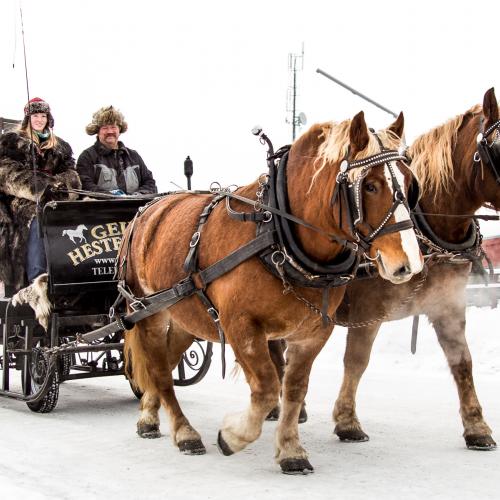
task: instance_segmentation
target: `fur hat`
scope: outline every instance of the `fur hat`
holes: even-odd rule
[[[34,114],[39,113],[47,113],[48,122],[47,123],[49,128],[54,128],[54,119],[51,113],[50,107],[48,103],[41,98],[35,97],[30,100],[24,107],[24,118],[22,124],[22,128],[26,128],[28,124],[28,117]]]
[[[94,135],[98,133],[100,128],[105,125],[117,125],[120,129],[120,133],[123,133],[127,131],[128,127],[123,115],[120,111],[112,106],[103,107],[94,113],[92,118],[92,122],[86,126],[86,131],[88,135]]]

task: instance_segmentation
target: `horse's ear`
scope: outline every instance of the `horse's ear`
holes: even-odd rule
[[[497,121],[498,121],[499,117],[498,105],[494,90],[494,88],[490,88],[484,95],[483,104],[483,114],[485,118],[485,128]]]
[[[395,122],[388,127],[388,130],[392,131],[399,139],[403,138],[404,124],[404,117],[403,112],[400,112],[400,113]]]
[[[351,121],[350,128],[350,140],[352,148],[352,156],[359,152],[365,149],[368,144],[369,140],[369,135],[367,126],[364,117],[364,112],[360,111],[357,115],[355,115]]]

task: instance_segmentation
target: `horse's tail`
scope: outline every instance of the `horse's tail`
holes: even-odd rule
[[[169,323],[168,318],[165,318],[165,312],[156,313],[162,317],[161,324],[166,325],[162,330],[156,323],[156,328],[144,328],[144,323],[148,322],[149,318],[134,326],[133,329],[125,333],[124,346],[125,373],[130,382],[143,393],[148,392],[155,392],[156,388],[156,384],[151,375],[151,367],[155,366],[159,363],[163,364],[167,362],[167,343],[166,334]]]
[[[66,235],[67,234],[67,230],[63,230],[62,232],[62,236]]]

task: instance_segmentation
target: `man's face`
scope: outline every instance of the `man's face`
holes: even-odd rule
[[[99,141],[106,146],[111,149],[118,149],[118,139],[120,135],[120,128],[116,125],[104,125],[99,128],[98,137]]]

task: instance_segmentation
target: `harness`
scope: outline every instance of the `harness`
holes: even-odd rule
[[[493,150],[492,145],[496,142],[500,140],[500,119],[494,123],[484,132],[484,128],[483,117],[481,117],[480,124],[480,131],[477,137],[477,150],[473,160],[477,163],[481,161],[490,168],[495,178],[497,184],[500,184],[500,160],[498,152]],[[495,130],[497,134],[496,141],[492,141],[492,143],[488,145],[488,138]]]
[[[290,145],[274,153],[272,145],[266,135],[260,131],[256,134],[268,147],[268,161],[269,173],[260,177],[256,200],[249,199],[225,189],[213,185],[210,191],[199,191],[194,193],[214,195],[212,199],[201,212],[196,230],[192,235],[183,268],[187,276],[171,287],[144,297],[136,297],[125,283],[127,260],[136,222],[151,206],[164,197],[158,197],[140,209],[131,223],[127,239],[122,241],[122,251],[117,266],[118,290],[120,294],[110,311],[110,317],[115,321],[80,338],[87,342],[121,330],[130,329],[135,323],[192,295],[198,296],[214,323],[221,343],[222,374],[225,375],[224,333],[220,324],[219,313],[207,294],[207,287],[212,282],[254,256],[258,256],[266,268],[282,281],[285,293],[293,291],[296,298],[303,301],[315,312],[321,314],[325,325],[333,321],[327,314],[329,288],[344,285],[355,277],[360,258],[375,238],[384,234],[412,228],[414,224],[409,220],[389,225],[388,222],[399,204],[408,204],[391,168],[395,194],[393,204],[381,224],[367,236],[363,236],[356,227],[363,217],[360,192],[362,183],[370,168],[393,161],[407,159],[395,151],[384,150],[380,153],[359,161],[350,161],[348,151],[337,177],[333,200],[337,191],[347,193],[351,190],[356,196],[355,210],[350,203],[353,197],[345,196],[344,203],[349,214],[356,214],[355,218],[347,217],[355,241],[330,233],[299,218],[290,213],[287,194],[286,168]],[[256,223],[256,237],[225,257],[204,269],[199,269],[198,256],[199,246],[205,225],[215,207],[225,199],[227,214],[234,220]],[[344,249],[332,262],[320,263],[312,261],[300,247],[290,222],[298,224],[326,236],[330,241],[340,244]],[[298,295],[293,289],[293,285],[323,289],[323,302],[321,310]],[[231,206],[231,200],[237,200],[253,207],[253,212],[237,212]],[[128,300],[132,312],[127,315],[116,314],[117,305],[124,299]],[[355,168],[361,168],[360,174],[351,183],[348,179],[347,172]],[[170,194],[183,194],[185,190]]]

